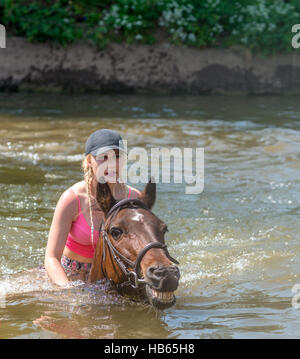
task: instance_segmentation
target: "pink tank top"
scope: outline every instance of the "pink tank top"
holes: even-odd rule
[[[76,253],[81,256],[88,258],[93,258],[96,246],[99,236],[99,231],[94,230],[94,234],[93,236],[94,242],[92,245],[91,232],[91,228],[87,222],[81,210],[79,197],[76,192],[72,189],[75,193],[78,201],[78,215],[76,219],[72,224],[69,233],[67,237],[66,246],[72,251]],[[131,189],[129,186],[128,198],[130,198]]]

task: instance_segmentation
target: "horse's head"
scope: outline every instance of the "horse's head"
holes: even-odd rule
[[[163,309],[172,306],[175,302],[174,292],[177,288],[180,275],[179,270],[173,263],[179,264],[169,254],[165,244],[164,235],[167,230],[166,224],[151,212],[156,196],[156,184],[150,180],[138,199],[128,199],[116,202],[107,184],[98,184],[97,191],[97,200],[104,213],[104,221],[96,249],[93,263],[89,278],[90,282],[105,278],[111,279],[117,286],[130,286],[137,290],[142,288],[149,302],[158,309]]]

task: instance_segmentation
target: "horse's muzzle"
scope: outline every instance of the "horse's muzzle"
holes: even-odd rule
[[[147,269],[145,277],[146,287],[146,292],[149,303],[153,305],[156,309],[165,309],[170,307],[174,305],[176,301],[175,297],[174,292],[178,287],[180,275],[179,268],[173,265],[171,266],[155,265],[157,266],[152,266]]]
[[[175,291],[178,287],[179,280],[180,274],[178,267],[173,265],[171,266],[155,265],[157,266],[152,266],[147,269],[146,274],[146,280],[147,284],[157,291],[164,292],[171,292]]]

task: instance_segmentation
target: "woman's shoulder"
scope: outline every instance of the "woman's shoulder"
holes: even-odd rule
[[[84,193],[84,181],[82,181],[76,183],[69,187],[62,193],[58,202],[58,206],[63,208],[65,210],[72,212],[73,216],[76,217],[78,213],[78,205],[79,195],[83,195]]]
[[[76,197],[76,194],[72,190],[70,186],[69,188],[65,189],[61,194],[59,198],[55,208],[55,212],[56,216],[58,216],[62,218],[70,218],[73,220],[77,217],[78,207],[78,201]]]
[[[78,195],[82,195],[86,194],[85,183],[85,181],[83,180],[81,181],[80,181],[74,184],[67,189],[70,190],[78,196]]]

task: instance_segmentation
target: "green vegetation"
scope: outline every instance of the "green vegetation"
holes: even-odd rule
[[[155,43],[158,31],[165,34],[169,42],[178,45],[201,47],[211,46],[220,47],[226,47],[234,45],[242,45],[257,53],[266,54],[291,51],[292,25],[300,22],[300,0],[294,0],[287,1],[281,0],[157,0],[86,0],[58,0],[54,1],[44,0],[0,0],[0,22],[7,26],[14,34],[25,37],[33,42],[55,41],[62,45],[66,45],[80,39],[84,39],[102,48],[113,42],[139,43],[150,44]]]

